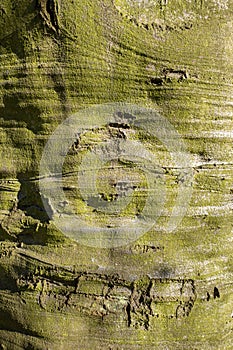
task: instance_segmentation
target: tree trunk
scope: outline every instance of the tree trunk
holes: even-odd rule
[[[232,149],[232,62],[232,21],[233,2],[229,0],[192,0],[188,1],[138,0],[37,0],[3,0],[0,5],[0,55],[1,59],[0,116],[1,153],[0,216],[1,257],[0,262],[0,348],[6,349],[232,349],[233,334],[232,245],[233,154]],[[49,189],[52,194],[60,180],[65,196],[64,207],[71,202],[72,214],[54,209],[49,197],[44,196],[40,183],[47,174],[40,166],[47,142],[52,134],[62,150],[64,123],[74,114],[76,119],[76,137],[62,155],[64,161],[59,177],[53,174]],[[86,239],[78,225],[72,236],[56,224],[64,213],[71,220],[73,214],[82,219],[85,227],[93,227],[93,240]],[[133,231],[131,225],[141,224],[147,214],[157,219],[155,224],[141,231]],[[115,221],[124,233],[119,241],[115,236],[106,240],[102,232],[115,232]],[[49,169],[55,171],[57,158],[51,152],[46,155]],[[124,159],[122,151],[105,148],[112,141],[116,147],[127,147],[128,156]],[[116,203],[120,203],[120,196],[125,204],[124,209],[110,212]],[[153,158],[158,167],[154,175],[148,164]],[[150,187],[153,175],[156,189]],[[143,212],[147,202],[151,208]],[[171,222],[175,223],[173,229],[168,229]],[[147,160],[140,164],[144,154]],[[89,186],[94,178],[97,184]],[[187,159],[184,174],[182,168]],[[95,164],[103,167],[94,169]]]

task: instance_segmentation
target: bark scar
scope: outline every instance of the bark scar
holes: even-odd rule
[[[59,15],[58,17],[59,11],[59,4],[57,0],[38,0],[38,5],[40,14],[43,19],[48,27],[54,31],[54,32],[59,33],[60,29],[59,20]]]

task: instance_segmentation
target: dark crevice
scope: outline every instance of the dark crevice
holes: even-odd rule
[[[116,128],[130,129],[130,126],[128,124],[122,123],[113,122],[108,124],[110,125],[108,126]]]
[[[132,326],[131,325],[131,307],[129,302],[126,307],[127,321],[128,327]]]
[[[214,287],[214,299],[219,298],[220,298],[220,294],[218,288],[216,287]]]
[[[56,0],[38,0],[37,5],[38,8],[41,16],[45,22],[46,25],[56,33],[59,33],[59,29],[58,16],[57,17],[58,11],[58,4]]]

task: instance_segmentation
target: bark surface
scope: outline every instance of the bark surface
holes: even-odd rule
[[[232,349],[233,335],[233,268],[232,249],[233,169],[233,108],[233,39],[232,30],[233,2],[229,0],[152,1],[114,0],[2,0],[0,6],[0,155],[0,348],[13,350],[24,349],[113,349]],[[155,227],[134,242],[123,247],[104,249],[84,246],[68,238],[56,228],[44,209],[39,189],[39,164],[46,141],[59,124],[73,113],[92,105],[123,101],[156,109],[172,124],[182,137],[191,156],[194,174],[192,198],[185,217],[174,232],[166,232],[164,228],[169,219],[177,192],[177,184],[182,180],[163,146],[156,138],[122,124],[108,125],[104,128],[83,133],[72,147],[64,165],[64,191],[79,215],[96,223],[105,225],[108,219],[107,214],[98,213],[83,202],[77,189],[77,166],[86,152],[101,141],[112,137],[137,140],[155,154],[164,170],[167,192],[165,207]],[[131,169],[129,164],[108,164],[100,175],[99,191],[105,201],[112,201],[115,195],[114,178],[131,176],[142,187],[146,180],[141,173]],[[132,203],[122,215],[123,219],[141,210],[143,199],[134,191]],[[109,168],[114,176],[109,180]]]

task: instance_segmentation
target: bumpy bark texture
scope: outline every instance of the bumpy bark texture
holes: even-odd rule
[[[115,349],[232,349],[233,333],[232,225],[233,175],[232,121],[233,65],[233,2],[229,0],[172,0],[168,1],[98,0],[2,0],[0,6],[0,149],[1,155],[0,174],[0,344],[1,349]],[[164,232],[163,226],[171,212],[179,180],[178,174],[164,157],[164,168],[167,186],[166,207],[156,227],[132,244],[114,249],[101,249],[82,246],[66,237],[50,221],[43,207],[38,187],[40,158],[47,138],[65,118],[88,105],[125,101],[157,109],[171,122],[182,137],[191,155],[194,172],[193,195],[186,216],[174,233]],[[156,139],[120,125],[112,125],[100,130],[84,134],[70,152],[65,165],[67,198],[77,202],[77,213],[98,222],[98,215],[82,202],[77,193],[73,167],[75,156],[78,164],[80,155],[102,138],[113,136],[138,139],[163,160],[163,148]],[[103,198],[110,201],[114,195],[113,186],[102,186]],[[124,171],[129,172],[129,167],[118,164]],[[141,174],[135,173],[141,182],[145,180]],[[135,212],[135,204],[128,209]],[[137,195],[132,200],[137,203]],[[104,222],[103,214],[99,220]]]

